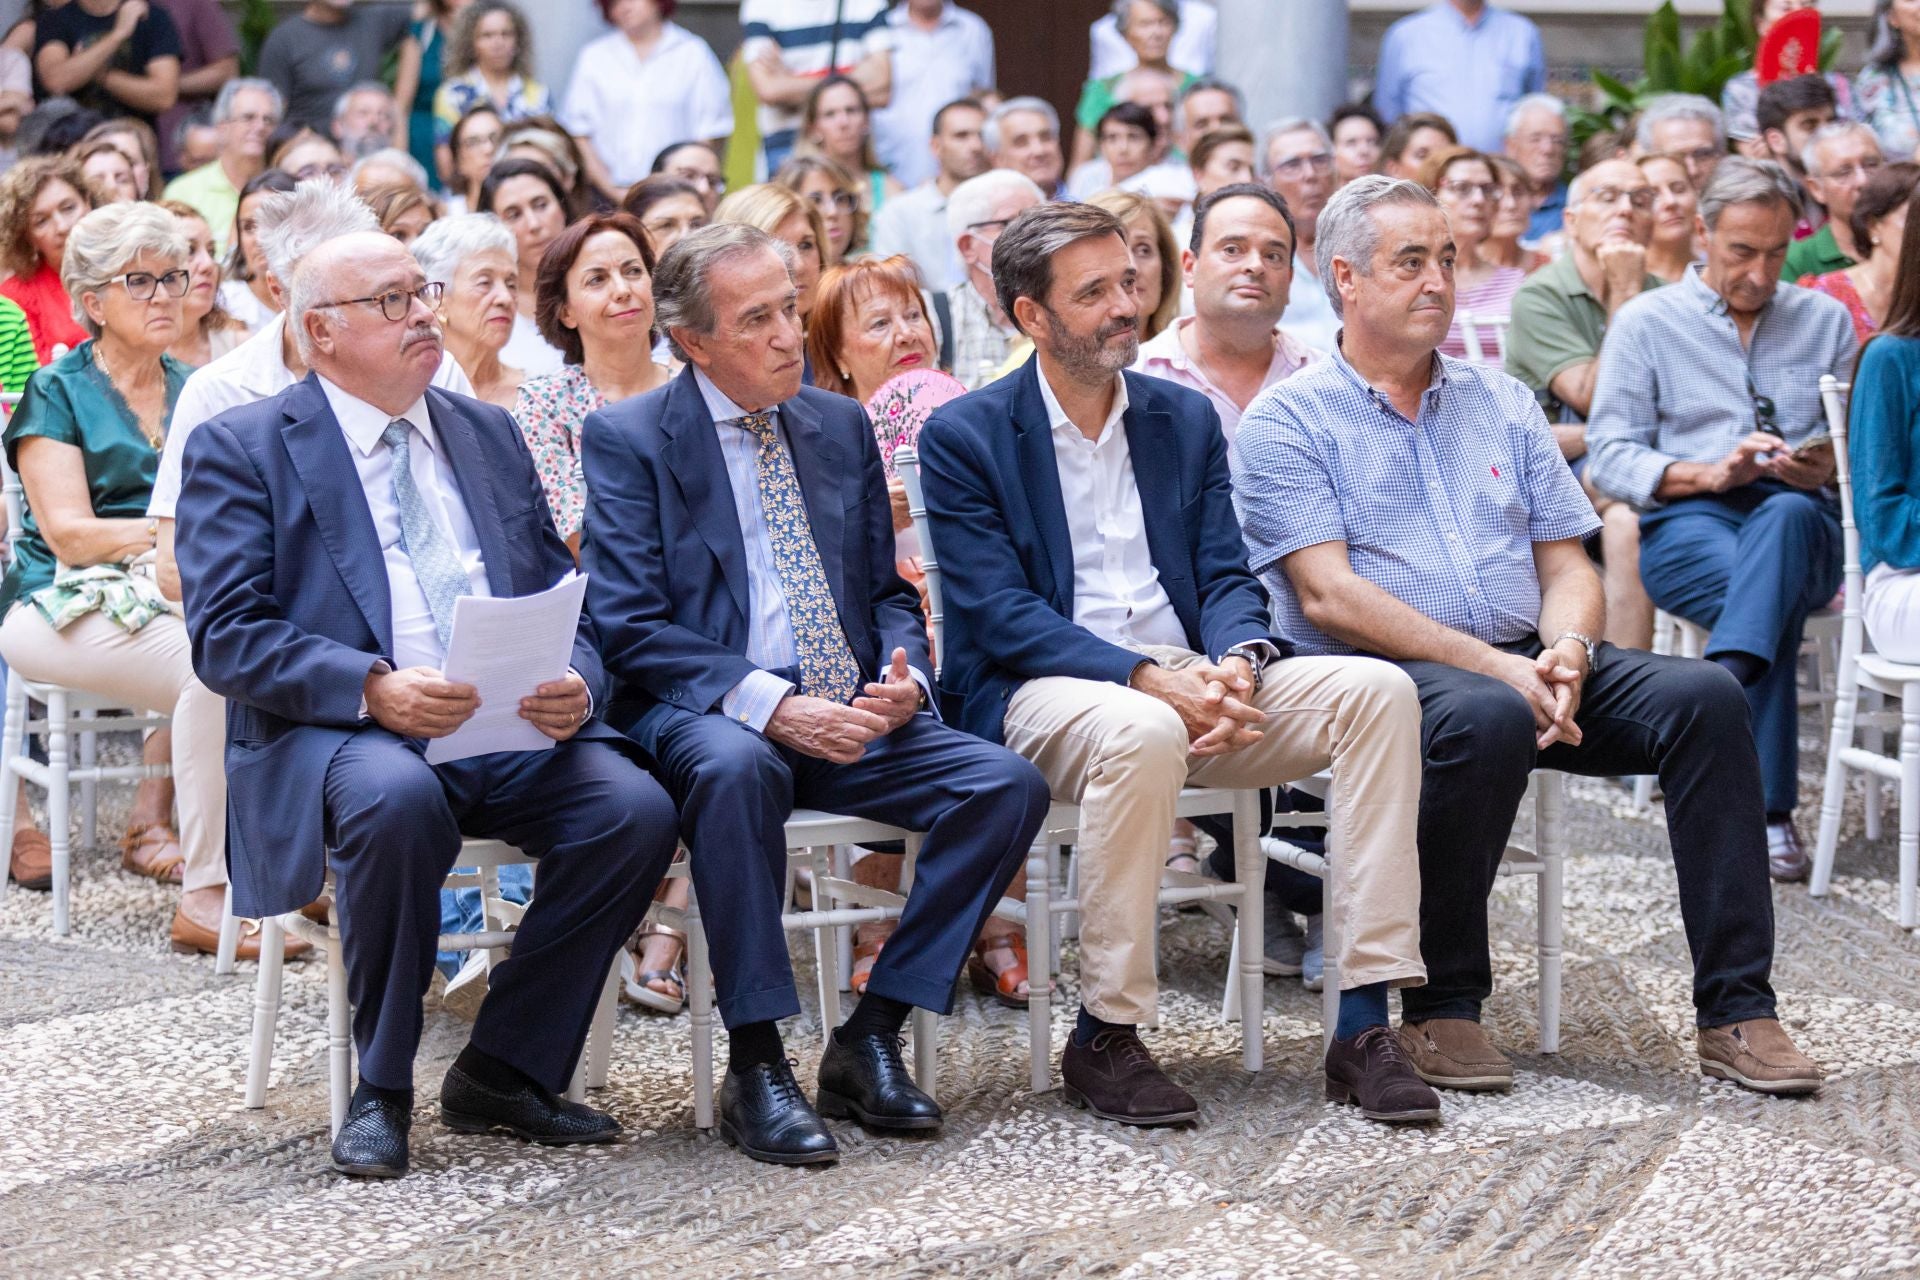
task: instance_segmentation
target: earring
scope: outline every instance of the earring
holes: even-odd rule
[[[849,372],[842,367],[839,371],[839,375],[843,381],[851,381]]]

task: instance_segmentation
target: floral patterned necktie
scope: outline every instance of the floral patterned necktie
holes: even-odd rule
[[[805,694],[844,704],[860,692],[861,672],[842,629],[813,535],[791,457],[783,447],[771,416],[757,412],[740,419],[740,425],[756,437],[758,490],[773,555],[786,600],[799,661],[800,689]]]

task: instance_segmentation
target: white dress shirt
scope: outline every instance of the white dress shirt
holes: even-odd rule
[[[932,180],[887,200],[873,217],[871,238],[873,255],[879,258],[903,253],[914,261],[925,287],[934,292],[944,292],[966,282],[967,274],[946,221],[948,198]]]
[[[626,36],[616,30],[585,45],[577,56],[560,117],[570,132],[589,141],[617,184],[625,186],[645,178],[660,150],[676,142],[730,137],[733,130],[731,91],[726,73],[707,43],[675,23],[668,22],[652,52],[643,59]]]
[[[1180,22],[1169,48],[1168,59],[1172,66],[1198,76],[1210,75],[1215,67],[1218,39],[1219,13],[1214,5],[1197,0],[1179,0]],[[1090,79],[1105,79],[1132,69],[1138,65],[1138,56],[1117,29],[1116,19],[1110,13],[1092,23]]]
[[[350,447],[349,451],[364,492],[385,565],[391,604],[393,663],[397,669],[422,666],[440,669],[445,655],[430,607],[407,553],[401,547],[401,516],[393,492],[392,452],[381,439],[393,417],[321,377],[319,383]],[[463,499],[433,425],[424,395],[399,416],[414,426],[408,441],[411,477],[429,515],[457,553],[469,580],[470,594],[483,597],[491,594],[480,547]]]
[[[265,327],[226,354],[215,359],[191,374],[182,388],[169,423],[147,514],[153,518],[174,519],[182,483],[182,459],[186,442],[196,428],[228,410],[270,398],[290,387],[297,379],[284,363],[282,345],[285,322],[284,313],[272,316]],[[455,359],[445,352],[431,384],[446,391],[472,396],[472,385]]]
[[[1159,578],[1147,540],[1143,511],[1123,419],[1129,403],[1124,376],[1116,374],[1113,405],[1098,437],[1090,441],[1062,408],[1042,369],[1038,380],[1048,415],[1073,554],[1073,622],[1105,640],[1131,648],[1154,644],[1187,648],[1187,635]]]
[[[872,112],[872,135],[881,163],[902,183],[910,188],[932,179],[938,168],[929,148],[934,117],[944,105],[996,85],[994,38],[987,22],[976,14],[950,2],[945,4],[933,32],[924,31],[911,20],[906,3],[896,3],[885,18],[893,34],[892,91],[888,105]]]

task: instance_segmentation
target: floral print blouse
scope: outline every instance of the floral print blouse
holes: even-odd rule
[[[585,374],[582,366],[569,364],[558,373],[529,378],[520,385],[513,416],[533,457],[557,530],[563,538],[573,538],[582,528],[586,493],[580,458],[580,434],[585,418],[607,403]]]

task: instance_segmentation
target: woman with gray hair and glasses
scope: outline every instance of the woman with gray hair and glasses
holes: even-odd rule
[[[503,363],[502,353],[514,331],[517,305],[518,257],[515,237],[499,219],[490,214],[468,214],[431,223],[410,248],[429,280],[446,286],[435,312],[444,330],[446,350],[454,356],[473,384],[474,396],[512,410],[526,372]]]
[[[214,952],[223,912],[225,873],[224,706],[195,676],[184,622],[154,581],[157,522],[146,513],[170,416],[190,369],[165,352],[180,336],[190,279],[188,242],[173,214],[148,203],[125,203],[94,210],[67,237],[60,275],[88,338],[32,378],[3,435],[7,456],[23,483],[28,507],[10,571],[0,585],[0,655],[24,678],[83,689],[172,719],[172,732],[148,738],[147,763],[172,762],[172,779],[143,783],[121,845],[124,868],[183,888],[170,936],[176,950]],[[257,939],[246,938],[242,953],[257,956]],[[177,791],[179,834],[169,822]]]

